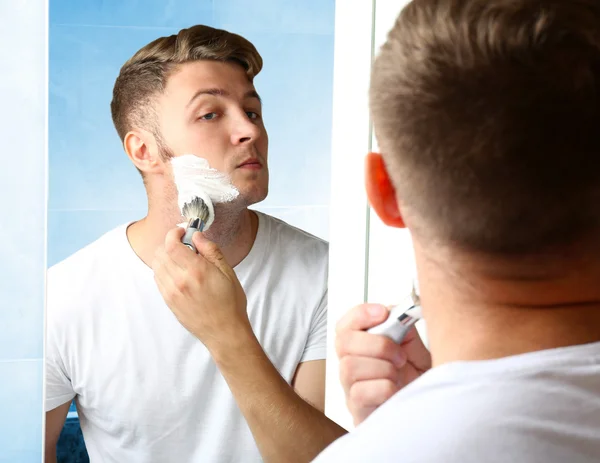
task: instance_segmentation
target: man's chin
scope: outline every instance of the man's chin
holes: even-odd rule
[[[235,178],[233,183],[239,192],[239,196],[236,201],[239,200],[243,201],[248,206],[262,201],[268,196],[268,183],[261,180],[262,181],[235,181]]]
[[[247,207],[261,202],[265,200],[267,196],[268,192],[266,191],[263,191],[259,192],[253,192],[244,196],[244,199]]]
[[[243,209],[255,204],[259,203],[266,199],[268,192],[266,189],[256,189],[238,189],[240,194],[237,198],[230,202],[225,203],[221,203],[217,206],[222,209]]]

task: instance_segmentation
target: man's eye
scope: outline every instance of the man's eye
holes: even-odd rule
[[[200,119],[205,120],[211,120],[215,118],[216,118],[217,114],[213,112],[214,113],[209,113],[204,115],[200,117]]]
[[[258,113],[250,111],[246,112],[246,113],[250,119],[255,120],[260,118],[260,115]]]

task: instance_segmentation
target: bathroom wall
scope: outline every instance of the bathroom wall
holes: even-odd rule
[[[46,82],[47,10],[45,1],[36,0],[0,1],[0,138],[2,142],[2,156],[0,210],[1,223],[0,230],[0,357],[0,463],[40,463],[42,458],[43,342],[46,235]]]

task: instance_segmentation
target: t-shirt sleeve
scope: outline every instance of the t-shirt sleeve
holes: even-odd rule
[[[45,376],[46,387],[45,408],[46,412],[54,409],[63,404],[72,401],[76,394],[73,389],[69,373],[68,373],[61,348],[61,341],[62,337],[59,322],[56,318],[53,310],[47,309],[47,330],[46,341],[45,364],[46,369]]]
[[[76,395],[74,391],[69,377],[67,373],[62,360],[58,354],[56,347],[51,341],[52,336],[48,336],[46,348],[46,358],[45,362],[46,366],[46,391],[45,412],[50,411],[67,402],[70,402]]]
[[[73,400],[76,394],[74,392],[70,381],[61,369],[51,360],[47,358],[46,361],[46,394],[45,411],[48,412],[64,404]]]
[[[327,343],[327,316],[328,294],[326,289],[325,292],[317,309],[313,315],[309,334],[300,363],[309,361],[326,359]]]

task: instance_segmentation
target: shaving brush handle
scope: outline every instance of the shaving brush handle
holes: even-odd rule
[[[195,228],[187,227],[185,233],[182,239],[182,243],[188,247],[197,254],[197,250],[194,245],[193,242],[192,238],[194,233],[199,231],[199,230]]]

